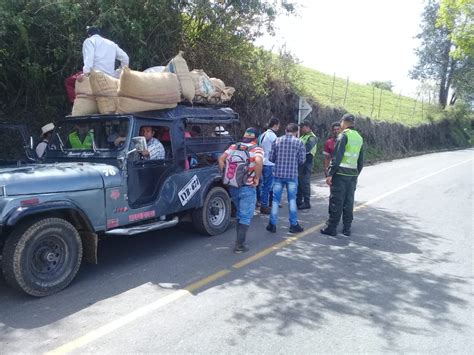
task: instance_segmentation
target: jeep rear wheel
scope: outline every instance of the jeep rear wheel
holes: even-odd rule
[[[214,187],[208,192],[204,202],[203,207],[196,210],[192,213],[193,224],[196,230],[200,233],[211,236],[223,233],[228,227],[230,220],[230,213],[231,205],[230,198],[226,190],[221,187]]]
[[[30,295],[40,297],[51,295],[66,287],[76,275],[79,269],[82,257],[82,246],[79,234],[73,225],[65,220],[58,218],[45,218],[31,222],[25,227],[15,230],[6,241],[3,251],[3,271],[6,281],[13,287],[23,291]]]

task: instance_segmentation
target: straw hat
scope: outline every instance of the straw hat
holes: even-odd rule
[[[55,127],[53,123],[49,123],[45,125],[41,128],[42,133],[41,136],[43,136],[47,133],[53,131]]]

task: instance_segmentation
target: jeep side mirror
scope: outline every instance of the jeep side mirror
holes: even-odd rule
[[[139,154],[147,149],[147,143],[145,137],[141,136],[137,136],[139,137],[133,137],[132,140],[134,146],[135,152],[136,150]]]

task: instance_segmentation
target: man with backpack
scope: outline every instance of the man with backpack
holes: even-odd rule
[[[259,141],[259,145],[263,148],[264,152],[264,158],[263,165],[262,178],[260,182],[260,200],[261,204],[260,211],[261,214],[270,214],[271,210],[269,204],[270,194],[272,190],[273,182],[273,172],[274,164],[269,159],[271,148],[273,143],[277,138],[276,132],[279,130],[280,125],[280,121],[277,117],[272,117],[268,124],[268,129],[260,136]]]
[[[269,223],[266,228],[270,233],[276,233],[276,228],[279,206],[284,186],[288,187],[287,188],[290,227],[289,233],[298,233],[304,230],[298,222],[296,198],[298,183],[298,166],[304,163],[306,159],[306,152],[305,147],[302,141],[296,137],[298,133],[298,125],[295,123],[289,123],[286,128],[286,135],[279,138],[273,143],[269,158],[271,162],[275,163],[274,172],[273,197],[273,203]]]
[[[256,187],[258,186],[262,171],[264,155],[263,149],[257,145],[257,129],[250,127],[245,132],[241,142],[231,145],[218,159],[219,168],[223,173],[223,184],[228,185],[232,199],[237,210],[236,217],[237,221],[236,228],[237,235],[234,250],[235,253],[240,253],[248,251],[248,247],[245,244],[246,237],[249,226],[254,214],[256,199]]]

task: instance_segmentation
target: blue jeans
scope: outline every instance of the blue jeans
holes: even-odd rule
[[[271,213],[270,218],[270,223],[276,226],[280,202],[284,186],[288,187],[287,188],[289,215],[289,219],[290,225],[294,225],[298,224],[296,197],[298,185],[298,179],[289,179],[279,178],[275,177],[273,184],[273,201]]]
[[[239,188],[230,187],[230,191],[232,199],[235,205],[237,212],[236,217],[240,224],[249,225],[253,217],[255,208],[256,200],[256,188],[252,186],[243,186]]]
[[[273,179],[273,166],[263,165],[262,177],[260,181],[260,198],[261,206],[264,207],[268,207],[269,205],[269,200],[270,192],[272,191]]]

